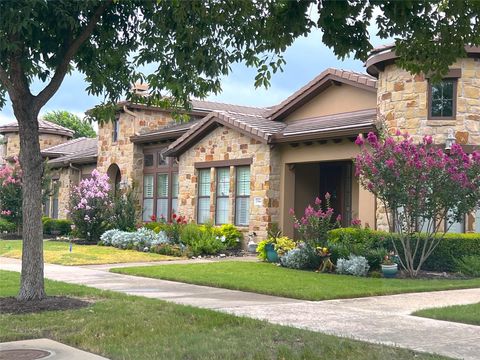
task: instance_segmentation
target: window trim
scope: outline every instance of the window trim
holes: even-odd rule
[[[244,224],[241,224],[237,222],[237,199],[242,198],[247,198],[249,202],[250,201],[251,193],[249,190],[249,195],[238,195],[238,170],[241,168],[248,168],[249,170],[249,176],[250,180],[249,183],[251,186],[251,167],[249,164],[248,166],[242,165],[243,166],[239,166],[235,167],[235,187],[234,192],[235,190],[234,213],[234,224],[235,226],[244,227],[248,227],[250,224],[250,219],[248,219],[248,223]]]
[[[432,88],[433,84],[431,82],[428,78],[428,120],[456,120],[457,111],[458,85],[458,78],[454,77],[444,77],[441,81],[449,80],[453,82],[452,106],[452,116],[432,116]]]
[[[172,218],[173,214],[172,200],[174,199],[172,195],[173,183],[173,173],[177,174],[177,181],[178,179],[178,164],[172,157],[166,157],[168,163],[161,165],[158,164],[158,160],[159,154],[163,152],[166,148],[165,146],[155,146],[155,147],[144,148],[143,155],[153,155],[153,166],[147,167],[143,166],[143,176],[148,175],[153,175],[154,179],[153,206],[153,215],[157,216],[157,199],[165,199],[165,197],[158,198],[158,175],[163,174],[167,174],[168,198],[167,196],[168,208],[168,214],[166,214],[166,220],[168,221]],[[143,217],[143,211],[144,205],[142,200],[142,219]],[[178,196],[177,199],[177,209],[178,207]],[[142,194],[144,200],[145,199],[144,194]]]

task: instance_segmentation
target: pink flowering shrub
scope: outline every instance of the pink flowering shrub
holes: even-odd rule
[[[400,140],[391,137],[381,140],[373,133],[369,133],[367,139],[357,137],[356,144],[362,148],[356,159],[356,175],[360,177],[361,184],[376,196],[387,210],[387,218],[390,228],[399,232],[403,248],[395,250],[401,255],[401,264],[411,277],[416,276],[421,267],[443,238],[444,224],[448,229],[454,222],[460,222],[468,212],[472,212],[480,201],[480,152],[475,152],[469,155],[464,152],[461,146],[454,144],[448,154],[443,149],[434,145],[431,137],[426,136],[421,144],[416,144],[408,134],[396,133]],[[420,228],[424,234],[425,241],[415,236]]]
[[[75,226],[75,230],[79,236],[90,242],[98,242],[102,233],[107,230],[112,219],[112,212],[113,206],[111,192],[111,188],[108,176],[100,174],[96,169],[92,171],[91,178],[82,180],[78,186],[73,190],[70,201],[70,216]]]
[[[21,170],[17,159],[13,165],[14,166],[6,165],[0,168],[0,217],[19,226],[22,221],[22,195]]]
[[[334,222],[332,218],[334,214],[334,209],[330,207],[330,193],[325,193],[325,203],[322,207],[322,200],[318,197],[316,198],[313,206],[310,204],[305,208],[303,216],[300,219],[296,217],[293,209],[290,209],[290,213],[294,219],[294,228],[298,231],[305,243],[314,248],[327,246],[327,233],[332,229],[339,226],[341,219],[339,214]]]

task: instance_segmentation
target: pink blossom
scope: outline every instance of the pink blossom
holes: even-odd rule
[[[325,199],[328,200],[332,197],[331,196],[329,192],[328,191],[325,195]]]
[[[355,144],[359,146],[363,146],[364,144],[364,140],[362,135],[360,135],[362,134],[358,135],[355,141]]]
[[[318,197],[316,197],[315,201],[315,205],[317,205],[317,206],[321,204],[322,202],[320,198]]]
[[[338,214],[336,218],[336,222],[341,222],[342,218],[341,214]]]
[[[295,212],[293,208],[290,208],[289,211],[290,216],[291,215],[295,215]]]

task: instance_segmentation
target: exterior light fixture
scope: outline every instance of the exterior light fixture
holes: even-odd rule
[[[449,130],[448,128],[447,136],[445,142],[445,150],[451,150],[452,145],[455,144],[456,139],[454,133],[454,131],[451,127]]]

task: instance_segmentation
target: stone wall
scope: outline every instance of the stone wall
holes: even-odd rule
[[[117,141],[113,143],[113,123],[111,122],[101,125],[99,129],[98,155],[97,166],[98,171],[106,174],[111,164],[117,164],[120,170],[122,181],[127,180],[129,185],[134,184],[136,188],[139,192],[137,197],[141,198],[140,193],[143,186],[143,147],[136,145],[129,140],[131,136],[158,129],[174,122],[174,120],[168,112],[145,110],[132,110],[133,115],[121,111],[119,117],[119,122],[120,128]]]
[[[252,158],[251,168],[250,217],[248,227],[239,227],[244,233],[257,232],[257,241],[267,236],[267,227],[270,223],[279,221],[280,176],[280,158],[278,152],[270,150],[269,146],[236,131],[225,127],[220,127],[213,131],[180,156],[179,167],[179,213],[190,219],[196,220],[197,196],[197,172],[195,168],[195,163],[212,161],[242,159]],[[229,221],[234,223],[235,170],[231,165],[230,172],[230,206]],[[210,203],[210,218],[213,222],[215,215],[215,182],[212,180]],[[254,198],[261,198],[261,206],[254,206]],[[211,179],[216,179],[214,167],[211,171]]]
[[[428,82],[423,75],[412,75],[394,64],[386,66],[384,70],[379,73],[377,99],[379,120],[383,122],[388,132],[392,134],[398,129],[406,131],[419,141],[426,135],[431,135],[437,144],[444,144],[449,129],[453,129],[457,139],[463,144],[480,145],[480,63],[478,59],[469,58],[457,60],[450,68],[455,69],[461,69],[461,76],[458,80],[457,87],[457,111],[455,120],[428,120]],[[388,230],[387,221],[383,205],[377,202],[377,227],[382,230]],[[467,229],[474,227],[472,217],[468,217]]]
[[[41,150],[60,144],[67,142],[70,138],[66,136],[61,135],[49,134],[40,134],[39,136],[40,148]],[[7,142],[6,147],[6,152],[5,157],[18,156],[20,151],[20,139],[18,133],[9,133],[4,135]]]
[[[444,143],[448,129],[452,128],[458,135],[466,136],[466,144],[480,145],[480,62],[475,59],[470,58],[459,60],[450,67],[454,69],[461,69],[461,76],[458,80],[457,89],[457,112],[455,120],[428,120],[428,82],[422,74],[414,76],[393,64],[386,66],[385,70],[379,73],[377,98],[379,115],[389,130],[393,132],[398,129],[407,131],[420,139],[425,135],[431,135],[436,143]]]

